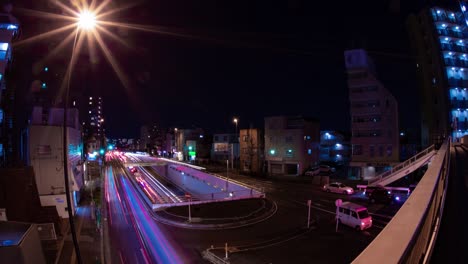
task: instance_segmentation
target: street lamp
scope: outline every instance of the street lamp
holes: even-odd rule
[[[96,18],[94,14],[86,10],[79,14],[77,18],[77,27],[75,35],[69,67],[67,77],[67,82],[63,96],[64,107],[63,116],[63,153],[64,179],[69,221],[70,227],[71,232],[78,263],[81,264],[82,262],[81,256],[77,239],[75,227],[73,217],[72,206],[70,196],[69,180],[68,167],[68,149],[67,126],[67,113],[68,101],[70,86],[71,72],[73,67],[74,61],[74,56],[79,30],[84,30],[88,31],[93,29],[96,24]]]
[[[176,160],[178,160],[178,129],[176,128],[174,128],[175,133],[174,133],[175,153],[174,153],[176,156]]]
[[[239,144],[240,145],[240,142],[238,136],[238,123],[239,119],[238,118],[234,118],[233,121],[235,123],[236,129],[235,133],[236,141],[235,139],[234,143],[238,142]],[[234,169],[234,158],[232,161],[232,169]],[[234,150],[233,152],[233,157],[234,155]],[[233,147],[234,149],[234,145],[233,143]],[[239,147],[240,150],[240,146]]]

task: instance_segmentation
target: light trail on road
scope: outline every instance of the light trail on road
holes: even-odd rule
[[[164,234],[155,222],[147,208],[140,199],[136,191],[126,177],[120,177],[120,182],[125,193],[130,206],[130,210],[132,211],[136,225],[151,254],[157,263],[188,263],[190,262],[182,249],[177,244]]]

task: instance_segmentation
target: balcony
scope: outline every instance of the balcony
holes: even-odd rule
[[[459,59],[457,58],[450,57],[446,57],[445,59],[444,57],[444,62],[446,66],[453,66],[457,67],[468,68],[468,61]]]
[[[461,39],[466,38],[466,36],[467,34],[462,32],[462,31],[453,30],[449,28],[438,28],[437,31],[438,35],[443,36],[448,36],[456,38],[460,38]]]
[[[468,80],[458,79],[456,79],[452,77],[451,76],[448,80],[448,82],[449,86],[458,87],[468,87]]]
[[[445,51],[451,51],[464,53],[468,52],[468,50],[465,46],[459,45],[457,45],[452,42],[441,42],[441,49]]]
[[[464,100],[462,100],[452,99],[451,102],[452,109],[453,108],[468,109],[468,101]]]

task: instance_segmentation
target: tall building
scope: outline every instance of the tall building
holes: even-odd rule
[[[265,118],[265,124],[264,145],[265,143],[264,156],[268,174],[273,175],[286,175],[295,176],[302,175],[308,168],[318,164],[319,160],[320,134],[319,122],[316,120],[299,116],[275,116]]]
[[[14,106],[16,94],[15,87],[8,82],[9,76],[9,72],[12,61],[12,42],[19,36],[19,23],[15,17],[8,13],[0,13],[0,167],[12,166],[19,155],[15,156],[15,150],[18,146],[18,134],[15,130],[15,119]]]
[[[105,134],[103,108],[103,102],[102,97],[98,96],[90,96],[87,101],[86,105],[81,107],[86,109],[85,116],[82,121],[83,129],[83,136],[86,140],[87,144],[87,153],[92,153],[97,150],[104,147],[106,142],[105,139]],[[73,106],[77,101],[73,101]]]
[[[468,50],[467,46],[468,38],[467,20],[464,14],[467,5],[462,2],[459,10],[448,10],[443,8],[435,7],[422,10],[419,14],[409,16],[407,23],[409,35],[416,60],[417,71],[420,82],[419,86],[421,98],[421,113],[422,121],[421,126],[422,146],[427,146],[434,143],[438,143],[444,138],[450,136],[455,140],[468,134],[468,56]]]
[[[364,50],[359,49],[355,50],[348,50],[344,53],[348,79],[350,106],[352,135],[351,139],[352,149],[352,157],[350,166],[354,168],[352,176],[356,177],[369,178],[374,176],[378,173],[393,165],[399,161],[399,145],[398,108],[396,99],[393,96],[382,84],[377,78],[373,62]]]

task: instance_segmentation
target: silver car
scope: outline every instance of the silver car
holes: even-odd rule
[[[333,182],[335,183],[330,183],[323,186],[323,190],[327,192],[332,192],[346,194],[352,194],[354,193],[354,189],[351,187],[345,185],[345,184],[338,182]]]

